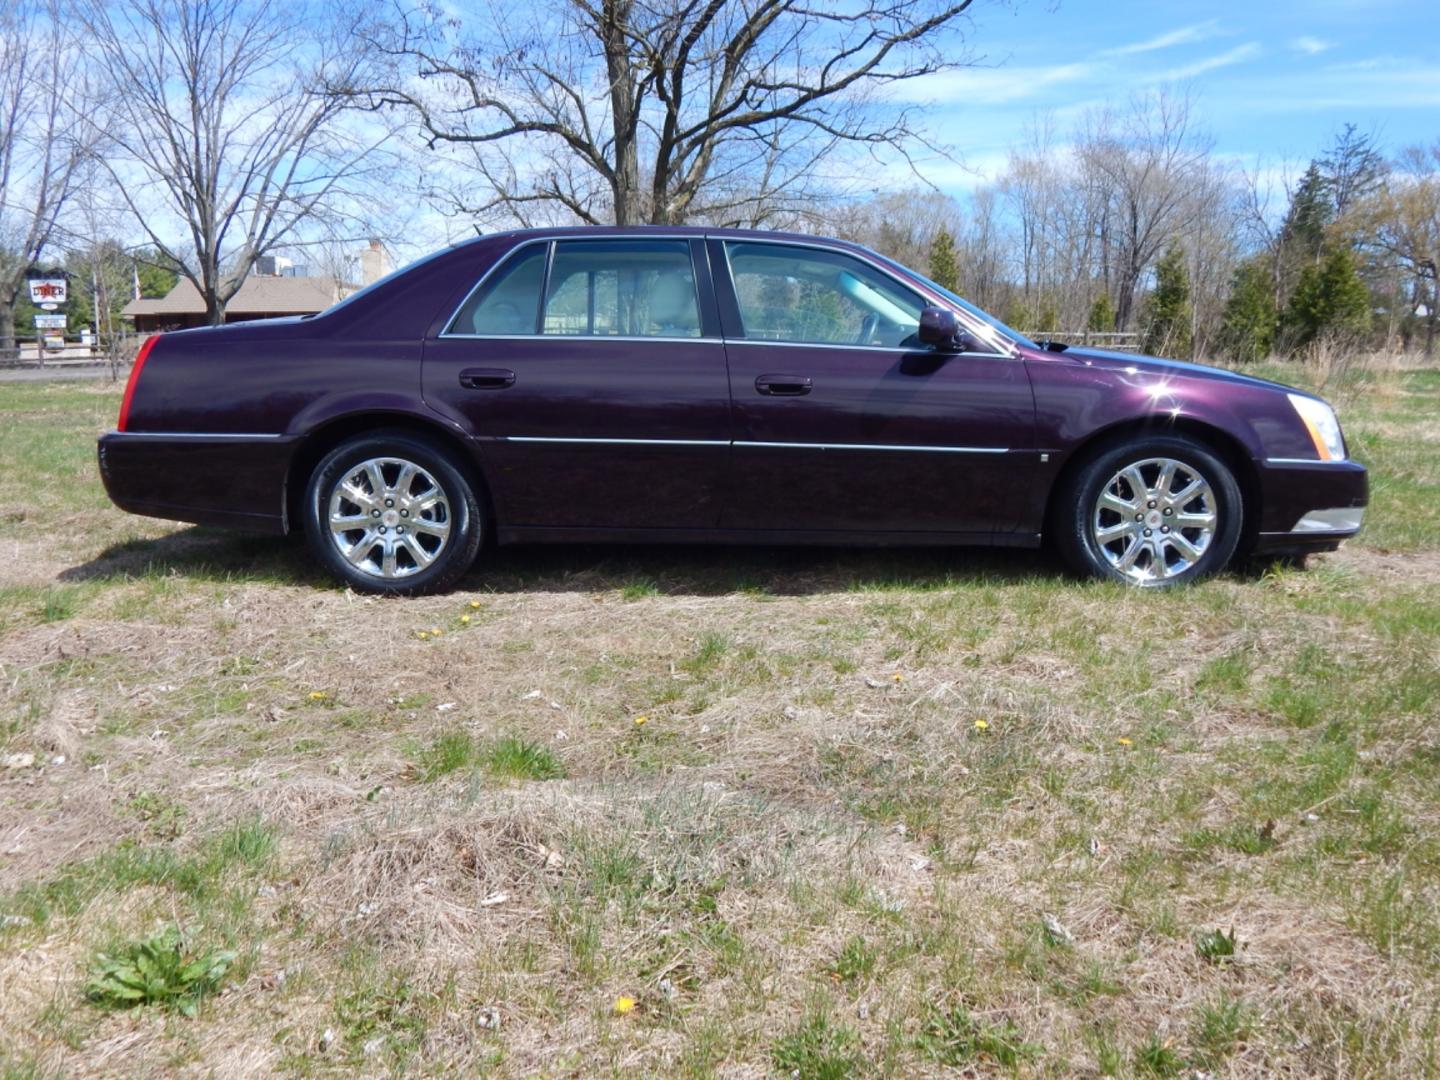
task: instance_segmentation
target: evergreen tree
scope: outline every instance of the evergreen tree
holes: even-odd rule
[[[1312,160],[1294,193],[1281,230],[1282,247],[1298,260],[1318,261],[1324,244],[1326,227],[1332,219],[1334,212],[1329,183],[1318,162]]]
[[[1019,293],[1012,295],[1004,310],[1003,322],[1012,328],[1023,333],[1037,329],[1035,325],[1036,318],[1033,310]]]
[[[1102,292],[1092,304],[1087,319],[1087,330],[1094,332],[1106,332],[1113,331],[1115,322],[1115,313],[1108,292]]]
[[[1156,267],[1157,283],[1148,305],[1148,317],[1142,348],[1144,352],[1155,355],[1164,354],[1177,357],[1188,357],[1191,346],[1191,321],[1190,290],[1183,249],[1177,241],[1172,242]]]
[[[1257,257],[1240,264],[1233,276],[1230,293],[1223,312],[1221,340],[1231,359],[1241,362],[1253,362],[1268,355],[1274,344],[1278,318],[1269,270]]]
[[[1305,267],[1285,314],[1285,324],[1291,348],[1298,350],[1325,336],[1354,336],[1369,330],[1372,312],[1369,293],[1359,276],[1353,255],[1348,248],[1336,248],[1319,264]]]
[[[936,235],[932,244],[929,262],[929,276],[936,283],[953,292],[958,292],[959,284],[959,273],[958,262],[953,235],[946,229],[942,228]]]
[[[1058,310],[1053,300],[1047,299],[1040,303],[1035,320],[1034,330],[1048,334],[1059,331],[1059,315]]]

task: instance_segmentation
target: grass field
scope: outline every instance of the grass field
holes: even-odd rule
[[[597,549],[501,551],[449,596],[384,602],[343,592],[315,571],[301,546],[128,517],[108,506],[93,466],[93,439],[116,415],[116,390],[75,384],[0,385],[0,957],[0,1075],[365,1075],[910,1077],[923,1075],[1436,1077],[1440,1063],[1440,370],[1399,370],[1333,386],[1354,450],[1373,470],[1372,518],[1362,539],[1308,569],[1230,575],[1178,593],[1144,594],[1070,580],[1030,553]]]

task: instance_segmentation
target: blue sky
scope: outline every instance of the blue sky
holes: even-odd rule
[[[1352,122],[1373,134],[1387,151],[1440,138],[1440,26],[1433,0],[1260,0],[1193,3],[1123,0],[1018,0],[1010,6],[979,0],[969,41],[979,66],[928,78],[907,88],[904,95],[934,104],[927,123],[941,141],[953,147],[964,168],[939,163],[924,170],[942,188],[960,192],[993,175],[1039,117],[1050,114],[1059,137],[1089,108],[1169,85],[1187,88],[1195,98],[1197,120],[1214,136],[1217,152],[1245,165],[1286,172],[1319,152],[1343,123]]]

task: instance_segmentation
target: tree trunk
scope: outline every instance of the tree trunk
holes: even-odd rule
[[[14,325],[14,303],[13,299],[0,299],[0,361],[18,360],[16,337]]]
[[[1437,302],[1440,302],[1440,276],[1431,279],[1432,282],[1427,299],[1426,340],[1425,349],[1425,358],[1433,359],[1437,325]]]
[[[220,326],[225,324],[225,305],[219,299],[218,295],[212,291],[207,291],[205,296],[206,308],[206,321],[208,326]]]
[[[640,186],[636,119],[634,113],[634,89],[628,29],[630,0],[606,0],[600,26],[609,80],[615,156],[614,171],[611,181],[615,224],[623,226],[641,223],[642,215],[634,201]]]

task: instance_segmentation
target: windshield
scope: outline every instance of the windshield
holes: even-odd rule
[[[1030,348],[1040,348],[1035,342],[953,292],[914,270],[876,253],[877,257],[927,286],[948,300],[959,306],[978,319],[993,327],[1012,340]]]

